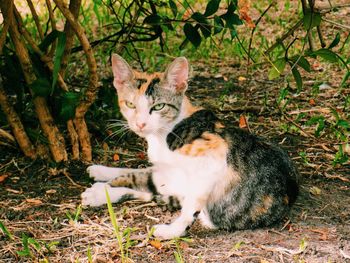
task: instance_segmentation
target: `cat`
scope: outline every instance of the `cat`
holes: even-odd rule
[[[112,168],[99,165],[91,165],[87,170],[91,177],[97,182],[81,194],[83,205],[98,206],[106,203],[105,189],[107,189],[112,202],[120,202],[130,199],[137,199],[145,201],[155,200],[175,209],[181,208],[180,214],[172,223],[155,225],[153,235],[162,239],[170,239],[184,235],[198,217],[204,226],[215,229],[222,229],[231,231],[269,226],[283,219],[298,195],[298,172],[287,153],[277,146],[243,130],[224,123],[211,111],[192,105],[185,93],[188,85],[189,65],[186,58],[178,57],[170,64],[164,73],[147,74],[134,71],[120,55],[112,54],[113,84],[117,91],[120,110],[127,121],[128,127],[138,135],[146,139],[148,146],[148,157],[153,166],[142,169]]]

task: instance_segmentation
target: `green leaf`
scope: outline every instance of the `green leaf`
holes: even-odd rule
[[[272,67],[269,72],[268,75],[269,80],[275,79],[276,78],[280,76],[284,69],[286,65],[286,61],[285,58],[281,58],[279,59],[273,63]]]
[[[191,18],[198,22],[199,27],[202,33],[205,38],[209,37],[211,34],[211,26],[208,21],[207,18],[200,13],[198,12],[196,12],[192,14]]]
[[[59,32],[57,45],[55,55],[54,61],[53,76],[51,91],[51,95],[52,95],[58,78],[58,74],[61,66],[61,62],[63,55],[65,47],[66,41],[66,34],[63,32]]]
[[[173,0],[169,0],[169,5],[174,16],[175,17],[176,17],[178,12],[177,7],[177,6]]]
[[[298,91],[300,91],[302,89],[303,85],[302,77],[301,76],[299,71],[298,71],[297,67],[293,67],[295,68],[292,68],[292,73],[294,78],[296,82]]]
[[[65,92],[61,99],[61,108],[59,114],[59,118],[63,120],[64,121],[74,118],[75,114],[75,110],[80,100],[80,94],[72,92]]]
[[[6,227],[2,222],[1,220],[0,222],[0,229],[9,239],[13,239],[13,237],[11,233],[10,233]]]
[[[144,19],[143,23],[146,24],[155,25],[159,25],[161,22],[161,17],[159,15],[155,14],[152,14],[148,16]]]
[[[328,49],[332,49],[333,47],[337,46],[340,41],[340,34],[339,31],[336,35],[336,36],[332,42],[329,46]]]
[[[315,136],[318,137],[319,137],[322,131],[324,130],[325,126],[325,120],[324,116],[314,116],[306,122],[306,125],[310,126],[316,124],[317,124],[315,132]]]
[[[234,25],[242,25],[243,23],[240,19],[238,15],[234,13],[230,14],[228,12],[223,15],[220,17],[226,21],[226,27],[230,29],[233,29],[234,27]]]
[[[184,27],[184,32],[187,39],[196,47],[198,47],[200,45],[201,41],[201,37],[197,29],[190,24],[188,23],[186,23]]]
[[[337,55],[337,54],[330,50],[328,49],[322,48],[318,50],[313,52],[313,54],[321,57],[325,60],[332,63],[340,61]]]
[[[218,16],[215,15],[214,18],[214,34],[220,33],[223,29],[224,27],[224,23],[222,19]]]
[[[344,76],[343,78],[340,86],[343,87],[344,87],[347,81],[350,77],[350,71],[347,71]]]
[[[50,45],[56,40],[60,32],[56,30],[54,30],[48,34],[42,41],[38,46],[41,51],[45,52]]]
[[[303,25],[305,30],[307,30],[312,29],[312,28],[320,25],[321,21],[321,14],[316,12],[314,13],[313,14],[309,8],[305,13],[303,19]]]
[[[347,121],[343,119],[342,119],[338,120],[338,121],[336,125],[342,127],[346,129],[349,129],[350,127],[350,123]]]
[[[219,6],[221,0],[210,0],[207,5],[206,8],[204,15],[205,16],[207,17],[214,14],[218,10]]]
[[[49,81],[45,78],[39,78],[29,85],[29,87],[32,91],[34,94],[34,96],[38,96],[45,97],[49,96],[51,91],[51,85]]]
[[[310,72],[311,72],[311,67],[307,59],[303,56],[294,56],[289,59],[294,63],[298,62],[297,63],[297,65],[304,69],[305,71]]]

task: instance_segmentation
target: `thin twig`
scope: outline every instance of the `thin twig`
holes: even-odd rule
[[[250,60],[251,59],[255,64],[255,62],[251,56],[251,48],[254,34],[261,20],[271,7],[277,3],[274,1],[270,3],[270,4],[264,11],[260,16],[255,23],[255,27],[252,29],[250,38],[249,42],[248,51],[248,59],[247,63],[248,67],[247,66],[247,71],[249,70]]]
[[[34,22],[35,22],[39,35],[40,39],[43,40],[44,38],[43,30],[42,29],[38,14],[37,13],[31,0],[27,0],[27,2],[32,14]]]
[[[278,39],[277,40],[274,44],[265,51],[265,54],[268,54],[278,46],[288,37],[293,34],[295,30],[296,30],[302,25],[303,21],[301,18],[296,24],[283,35]]]
[[[347,29],[345,30],[350,30],[350,26],[341,24],[337,22],[324,18],[321,19],[326,22],[327,22],[336,26],[340,28]]]

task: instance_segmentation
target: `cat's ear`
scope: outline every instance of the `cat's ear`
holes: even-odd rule
[[[115,87],[116,88],[120,87],[122,84],[133,79],[134,75],[132,70],[128,63],[120,56],[116,54],[112,54],[112,60],[111,58],[112,64],[112,69],[114,77],[114,79],[113,83]]]
[[[184,57],[178,57],[169,65],[165,73],[165,79],[171,89],[175,89],[176,92],[184,92],[187,88],[187,83],[189,75],[189,65],[187,59]]]

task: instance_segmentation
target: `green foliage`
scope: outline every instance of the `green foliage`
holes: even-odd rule
[[[134,229],[127,227],[123,232],[121,229],[117,221],[112,205],[108,191],[105,188],[105,192],[107,201],[107,206],[112,225],[113,225],[113,230],[118,242],[118,246],[120,251],[121,261],[122,263],[129,262],[129,249],[130,247],[135,245],[136,243],[132,240],[130,238],[131,234],[134,230]]]
[[[13,239],[13,235],[9,232],[5,225],[3,224],[1,220],[0,221],[0,229],[3,233],[4,234],[10,239],[12,240]]]
[[[52,95],[57,81],[59,71],[61,66],[61,62],[65,47],[66,41],[66,36],[64,32],[59,32],[58,36],[57,47],[55,52],[54,63],[54,67],[52,75],[52,85],[50,95]]]
[[[282,72],[283,72],[286,65],[286,59],[284,58],[278,58],[273,64],[272,62],[272,67],[269,72],[268,76],[270,80],[274,79],[280,76]]]
[[[307,9],[303,17],[303,25],[305,30],[309,30],[320,25],[321,21],[321,14],[317,12],[313,12],[309,9]]]
[[[77,223],[80,217],[82,211],[82,207],[81,204],[79,204],[73,216],[68,210],[66,213],[67,218],[68,218],[70,223]]]

